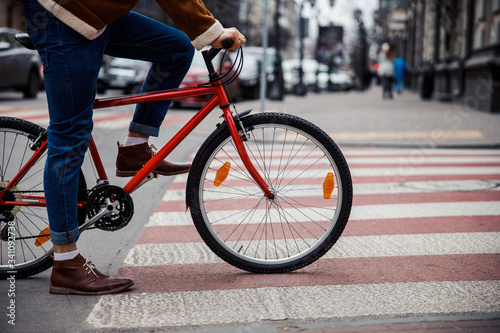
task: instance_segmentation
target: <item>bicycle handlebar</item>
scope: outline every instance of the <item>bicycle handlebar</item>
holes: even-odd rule
[[[211,82],[217,80],[218,76],[216,72],[212,63],[212,61],[222,49],[214,48],[211,49],[206,51],[202,52],[203,57],[206,65],[209,72],[209,77]],[[234,43],[231,39],[226,39],[222,41],[222,45],[224,49],[228,49],[232,47]]]
[[[232,47],[234,43],[234,41],[230,39],[226,39],[222,41],[222,45],[224,49],[228,49]]]
[[[202,52],[206,61],[211,62],[215,57],[222,49],[214,48],[209,49],[211,50],[204,51]],[[233,41],[229,39],[226,39],[222,41],[222,45],[224,49],[228,49],[231,48],[234,43]]]

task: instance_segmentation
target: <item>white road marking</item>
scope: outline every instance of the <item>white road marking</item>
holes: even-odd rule
[[[500,233],[487,232],[485,233],[454,233],[399,235],[359,236],[341,237],[335,245],[323,258],[347,258],[380,257],[410,256],[425,255],[442,255],[496,253],[500,252]],[[139,244],[132,248],[123,263],[127,266],[149,266],[183,264],[194,264],[223,262],[203,242],[195,243],[147,244]],[[278,249],[285,249],[284,240],[277,240]],[[237,243],[246,245],[247,241]]]
[[[361,316],[398,316],[434,313],[454,313],[471,312],[492,313],[500,311],[500,281],[457,281],[447,282],[396,283],[372,284],[312,286],[201,291],[162,293],[149,293],[107,296],[101,298],[87,319],[87,323],[96,328],[107,328],[122,329],[142,327],[160,327],[194,325],[210,325],[236,323],[250,323],[265,320],[283,320],[291,318],[299,320],[310,320],[326,318],[345,318]]]

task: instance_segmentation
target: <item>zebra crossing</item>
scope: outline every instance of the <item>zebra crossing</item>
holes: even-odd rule
[[[354,198],[351,216],[343,235],[330,251],[314,264],[293,273],[272,275],[251,274],[237,269],[223,262],[209,250],[195,230],[184,203],[186,176],[177,176],[169,187],[136,244],[130,251],[117,275],[132,278],[137,283],[129,293],[102,296],[86,320],[89,327],[121,329],[238,324],[247,324],[269,320],[311,320],[387,316],[449,315],[457,313],[499,313],[500,306],[500,150],[362,148],[343,148],[353,178]]]
[[[197,234],[184,202],[186,176],[177,176],[165,194],[138,241],[128,254],[118,275],[132,278],[137,283],[132,291],[127,294],[102,296],[86,320],[94,328],[128,328],[236,324],[289,319],[306,320],[366,316],[446,315],[456,313],[492,313],[500,310],[500,152],[495,150],[462,150],[456,149],[425,151],[414,149],[346,148],[344,152],[353,176],[354,198],[352,213],[343,235],[334,247],[319,261],[299,271],[287,274],[261,275],[243,272],[223,262],[210,251]]]

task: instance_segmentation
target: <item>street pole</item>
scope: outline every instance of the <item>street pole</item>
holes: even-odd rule
[[[307,21],[302,17],[302,13],[304,5],[306,1],[305,0],[301,2],[299,13],[299,37],[300,41],[299,56],[299,80],[298,84],[294,87],[294,94],[300,96],[304,96],[307,94],[307,90],[304,84],[303,80],[304,76],[303,69],[304,47],[304,43],[306,24]]]
[[[268,36],[268,22],[269,12],[268,8],[269,4],[269,0],[264,0],[264,21],[262,35],[263,33],[263,62],[261,67],[260,84],[260,111],[263,112],[265,111],[265,106],[267,79],[267,70],[266,66],[267,60]]]
[[[282,66],[281,49],[281,43],[280,39],[281,35],[281,31],[279,22],[280,18],[280,0],[276,0],[276,4],[274,20],[275,36],[275,41],[276,53],[274,67],[273,76],[273,80],[270,86],[269,91],[269,99],[272,100],[280,100],[280,101],[284,99],[284,82]]]

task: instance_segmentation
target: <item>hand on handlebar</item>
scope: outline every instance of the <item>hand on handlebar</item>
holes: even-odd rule
[[[222,34],[215,40],[211,43],[211,47],[218,49],[224,48],[223,46],[223,42],[225,39],[229,39],[233,41],[233,45],[225,50],[232,52],[236,50],[239,47],[246,43],[246,39],[244,35],[239,32],[236,28],[226,28]]]

